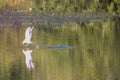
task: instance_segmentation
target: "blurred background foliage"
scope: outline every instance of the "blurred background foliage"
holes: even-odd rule
[[[32,8],[32,10],[36,11],[40,11],[49,12],[54,11],[69,12],[79,12],[77,13],[84,12],[98,12],[100,11],[112,13],[118,13],[116,14],[120,13],[120,0],[0,0],[0,8],[6,10],[8,10],[8,8],[12,10],[17,10],[17,11],[21,10],[25,11],[29,11],[30,8]]]
[[[120,22],[119,24],[120,19],[118,18],[112,20],[108,19],[99,20],[97,21],[93,20],[86,22],[73,22],[61,24],[53,23],[57,27],[49,28],[48,27],[44,28],[43,26],[41,28],[35,26],[40,26],[41,23],[33,20],[35,28],[33,32],[33,36],[32,40],[34,45],[46,46],[63,45],[67,45],[73,47],[69,49],[34,49],[33,45],[33,62],[35,63],[35,69],[31,72],[26,69],[25,65],[24,56],[22,53],[23,45],[22,46],[22,41],[24,37],[24,33],[25,29],[23,26],[26,26],[25,23],[13,24],[15,23],[7,24],[9,23],[0,24],[0,26],[10,26],[10,25],[14,26],[16,25],[20,27],[16,28],[0,28],[0,75],[1,73],[0,78],[2,80],[25,80],[23,79],[30,80],[81,80],[79,79],[86,80],[119,80],[120,78],[119,73],[120,75],[120,57],[119,53],[120,51]],[[119,14],[120,12],[120,0],[0,0],[0,12],[31,12],[29,11],[38,12],[59,12],[64,13],[68,12],[69,13],[73,12],[77,13],[88,12],[106,12],[115,14]],[[43,21],[43,24],[48,24],[49,27],[49,23]],[[87,16],[89,15],[84,15]]]

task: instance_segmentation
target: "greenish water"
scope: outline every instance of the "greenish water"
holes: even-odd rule
[[[10,0],[0,0],[0,80],[120,80],[120,22],[120,0],[63,0],[65,1],[57,0]],[[22,43],[25,37],[25,31],[28,26],[34,26],[32,34],[32,41],[33,43],[28,46],[23,45]],[[31,62],[34,64],[34,68],[29,70],[26,63],[26,59],[30,59],[28,58],[32,58]],[[23,50],[27,51],[32,51],[32,53],[28,52],[28,54],[23,53]]]
[[[25,57],[22,51],[22,50],[26,48],[22,43],[24,39],[25,28],[26,30],[25,24],[21,25],[16,25],[21,27],[9,28],[0,28],[0,76],[0,80],[119,80],[120,78],[119,76],[120,72],[120,54],[119,56],[120,50],[120,27],[119,18],[117,18],[113,20],[107,19],[103,20],[86,22],[80,23],[66,23],[59,25],[61,24],[52,24],[56,26],[50,27],[35,27],[33,31],[32,40],[33,44],[29,45],[29,49],[33,51],[32,56],[33,62],[35,66],[32,70],[27,69],[25,62]],[[70,48],[49,48],[49,46],[70,46]]]

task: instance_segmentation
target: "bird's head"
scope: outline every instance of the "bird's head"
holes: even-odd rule
[[[25,44],[25,41],[21,42],[24,44]]]
[[[23,45],[27,46],[28,45],[25,41],[21,42],[23,43]]]

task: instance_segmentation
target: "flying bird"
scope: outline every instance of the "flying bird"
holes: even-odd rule
[[[33,43],[31,42],[32,34],[32,33],[34,26],[32,27],[28,27],[25,32],[25,38],[22,43],[24,44],[28,44],[26,45]]]

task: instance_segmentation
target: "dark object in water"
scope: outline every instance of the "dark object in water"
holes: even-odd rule
[[[71,46],[50,46],[47,48],[71,48]]]

